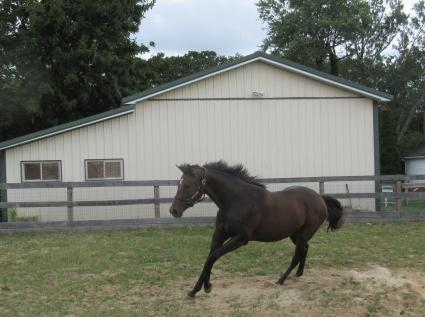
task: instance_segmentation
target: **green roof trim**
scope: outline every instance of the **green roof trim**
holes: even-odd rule
[[[5,141],[0,143],[0,150],[2,150],[31,142],[40,139],[45,138],[49,136],[55,135],[79,128],[85,126],[89,125],[112,118],[124,115],[134,111],[134,105],[127,105],[98,114],[87,117],[74,121],[56,126],[29,134]]]
[[[308,77],[313,77],[319,80],[325,81],[332,85],[338,86],[361,94],[366,95],[373,99],[376,99],[380,101],[389,101],[393,99],[392,95],[367,87],[321,71],[295,63],[285,59],[278,57],[259,51],[241,58],[237,60],[214,67],[182,78],[153,88],[131,96],[126,97],[122,99],[122,104],[134,104],[140,101],[169,90],[172,90],[189,83],[211,76],[215,73],[224,71],[252,61],[260,60],[278,65],[291,71],[303,74]]]

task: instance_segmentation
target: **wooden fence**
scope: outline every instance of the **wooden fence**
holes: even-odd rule
[[[0,192],[4,192],[0,197],[7,197],[7,190],[14,189],[57,188],[66,188],[67,196],[67,201],[19,202],[13,202],[7,201],[3,198],[0,202],[0,210],[3,210],[3,219],[7,221],[7,208],[34,207],[67,207],[67,214],[68,226],[72,223],[82,223],[74,221],[74,207],[101,206],[136,205],[145,204],[154,204],[154,217],[160,220],[160,212],[161,204],[171,202],[172,198],[161,198],[159,188],[165,186],[176,186],[177,180],[124,181],[111,181],[69,182],[39,182],[17,183],[0,183]],[[338,199],[363,198],[371,198],[380,201],[386,198],[395,201],[395,211],[399,213],[395,217],[400,217],[400,212],[401,202],[406,199],[423,199],[425,202],[425,192],[409,192],[408,188],[414,186],[408,182],[415,180],[420,180],[425,182],[425,175],[417,175],[413,176],[401,175],[386,175],[382,176],[340,176],[318,177],[278,178],[271,178],[261,179],[261,182],[266,184],[317,183],[321,194],[325,193],[325,184],[329,182],[345,182],[374,181],[376,190],[373,192],[354,193],[350,192],[342,193],[326,193]],[[88,187],[92,188],[99,187],[126,187],[124,186],[139,187],[154,187],[154,197],[141,199],[103,200],[75,201],[73,192],[75,188],[79,188]],[[392,183],[396,184],[394,192],[380,192],[380,183]],[[208,198],[203,202],[211,202]],[[419,219],[425,219],[420,214]],[[166,223],[172,221],[163,219]],[[177,222],[182,220],[174,220]],[[148,222],[148,220],[142,220]]]

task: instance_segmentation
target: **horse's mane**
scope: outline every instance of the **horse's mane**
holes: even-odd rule
[[[202,167],[215,170],[237,177],[242,180],[250,184],[261,187],[261,188],[265,188],[265,185],[259,182],[257,177],[255,176],[250,175],[246,168],[241,164],[230,166],[225,162],[221,160],[220,161],[207,163]]]

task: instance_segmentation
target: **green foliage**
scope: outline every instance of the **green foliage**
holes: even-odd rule
[[[136,68],[137,55],[147,51],[146,47],[130,39],[130,34],[136,32],[144,13],[152,7],[155,0],[110,1],[79,0],[75,1],[55,0],[38,1],[34,0],[7,0],[0,3],[0,88],[1,95],[0,104],[1,115],[0,140],[9,137],[7,131],[12,129],[15,134],[19,134],[72,120],[111,109],[120,105],[120,99],[137,89]]]
[[[209,68],[214,67],[238,58],[239,56],[230,57],[220,56],[214,51],[203,51],[199,52],[195,51],[191,51],[181,56],[166,56],[162,52],[150,58],[147,62],[148,68],[151,74],[150,83],[151,86],[155,86],[159,84],[166,83],[189,75]]]
[[[15,221],[20,222],[35,222],[39,221],[39,217],[37,216],[17,216],[15,219]]]
[[[294,0],[259,0],[257,5],[261,19],[268,25],[268,32],[263,44],[264,48],[293,60],[324,70],[329,66],[329,73],[339,75],[338,65],[340,60],[351,59],[359,60],[370,59],[375,60],[387,48],[402,26],[406,21],[406,15],[402,12],[402,1],[366,0],[349,1],[333,0],[322,1],[310,0],[306,1]]]
[[[10,208],[7,210],[8,216],[8,222],[14,222],[16,221],[17,213],[16,208]]]
[[[425,107],[425,2],[421,0],[414,6],[415,12],[410,18],[409,23],[403,30],[400,36],[400,41],[396,48],[399,54],[389,60],[388,75],[388,81],[395,96],[394,101],[395,109],[398,119],[397,126],[398,142],[402,143],[406,142],[406,138],[411,132],[415,131],[424,133],[423,122]],[[423,124],[414,126],[413,123],[418,120]]]
[[[35,222],[39,221],[39,217],[37,216],[19,216],[18,217],[16,208],[9,208],[8,210],[7,208],[8,222]]]
[[[380,113],[379,117],[380,131],[380,144],[381,174],[384,175],[400,174],[402,170],[400,154],[400,150],[397,142],[396,125],[396,119],[394,111],[384,111]]]

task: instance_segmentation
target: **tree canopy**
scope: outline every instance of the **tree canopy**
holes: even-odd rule
[[[233,60],[239,57],[238,55],[228,57],[219,55],[213,51],[191,51],[181,56],[167,56],[163,53],[159,53],[151,57],[147,62],[148,67],[152,76],[151,81],[151,86],[172,81],[186,76]]]
[[[104,0],[99,1],[83,0],[68,1],[64,0],[5,0],[0,3],[0,81],[1,138],[7,138],[16,134],[16,129],[27,132],[107,110],[119,106],[122,96],[128,95],[137,89],[137,81],[134,75],[136,71],[137,55],[146,51],[146,47],[130,39],[130,34],[137,31],[142,17],[154,4],[154,0],[110,1]],[[17,117],[23,119],[16,122]]]
[[[339,74],[338,66],[340,61],[347,59],[361,60],[378,58],[391,43],[398,33],[401,27],[406,21],[406,16],[402,10],[403,6],[400,0],[387,1],[381,0],[329,0],[325,1],[309,0],[259,0],[257,4],[260,17],[268,26],[267,36],[263,44],[263,48],[276,54],[283,55],[291,60],[301,62],[324,70],[329,67],[328,71],[335,76]]]

